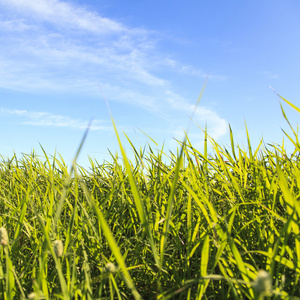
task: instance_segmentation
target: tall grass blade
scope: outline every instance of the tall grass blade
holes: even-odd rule
[[[60,200],[57,207],[56,212],[54,219],[54,231],[56,234],[57,230],[57,224],[60,217],[61,213],[67,194],[68,189],[70,184],[73,172],[76,166],[76,162],[80,153],[84,143],[86,139],[91,126],[92,121],[90,121],[87,128],[86,129],[82,138],[79,146],[77,150],[71,166],[71,169],[66,179],[65,180],[64,186],[61,195]]]
[[[132,191],[135,203],[141,223],[149,240],[150,244],[152,250],[156,265],[159,267],[161,266],[160,260],[158,255],[150,226],[146,211],[138,190],[128,159],[122,144],[114,121],[112,117],[111,118],[119,145],[123,158],[126,170]]]
[[[141,297],[137,290],[127,269],[125,262],[118,246],[108,225],[102,213],[91,196],[89,195],[88,190],[84,187],[85,193],[85,194],[91,205],[97,217],[97,219],[105,236],[110,248],[114,255],[124,275],[124,278],[126,283],[128,287],[132,292],[133,295],[135,299],[141,299]]]
[[[273,89],[272,89],[276,95],[277,95],[289,105],[299,113],[300,113],[300,108],[299,108],[292,103],[288,101],[288,100],[284,98]]]

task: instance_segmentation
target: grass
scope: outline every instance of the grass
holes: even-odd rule
[[[244,150],[235,145],[231,127],[230,132],[231,149],[226,149],[215,142],[205,130],[204,150],[194,149],[187,135],[176,153],[165,153],[163,149],[156,151],[149,144],[147,150],[135,148],[130,141],[135,158],[134,163],[128,159],[115,126],[123,160],[112,154],[112,163],[99,164],[96,160],[90,160],[90,169],[85,169],[74,163],[69,172],[62,157],[57,154],[50,158],[44,151],[44,159],[40,158],[34,153],[8,159],[2,158],[0,165],[0,299],[265,299],[300,299],[300,238],[299,231],[300,205],[299,201],[300,185],[299,143],[298,134],[291,126],[292,134],[284,133],[294,146],[293,154],[286,153],[284,145],[265,145],[263,140],[256,149],[252,149],[247,129],[248,149]],[[87,130],[78,149],[78,154],[87,135]],[[212,146],[212,154],[208,153],[208,143]],[[282,107],[283,116],[288,120]]]

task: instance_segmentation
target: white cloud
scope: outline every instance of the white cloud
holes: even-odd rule
[[[170,85],[169,81],[155,74],[155,68],[159,69],[164,66],[165,71],[174,71],[169,63],[164,61],[164,54],[157,54],[155,33],[139,28],[131,28],[113,20],[102,17],[98,13],[77,5],[57,0],[14,0],[8,1],[0,0],[0,5],[5,13],[3,14],[1,43],[3,48],[0,52],[0,64],[6,64],[0,73],[0,86],[4,87],[24,89],[30,88],[34,89],[42,86],[44,90],[49,84],[49,89],[53,89],[55,83],[60,90],[62,84],[69,89],[70,76],[78,82],[88,77],[94,79],[98,78],[102,82],[115,82],[125,90],[134,82],[134,89],[140,88],[136,84],[159,87],[163,88]],[[175,71],[197,76],[203,77],[205,73],[190,66],[181,65],[173,60],[176,65]],[[8,30],[19,31],[17,34],[5,34]],[[13,15],[9,9],[14,10]],[[47,25],[50,22],[52,26]],[[9,80],[14,78],[18,80]]]
[[[206,125],[207,125],[209,135],[215,139],[218,139],[226,134],[228,125],[226,120],[220,117],[217,113],[210,109],[204,106],[198,106],[188,103],[182,98],[168,90],[167,95],[167,100],[169,104],[172,108],[185,113],[192,118],[192,121],[197,124],[204,130]],[[186,128],[181,130],[177,129],[173,132],[177,134],[181,131],[181,136]]]
[[[13,110],[2,108],[0,108],[0,116],[12,116],[17,117],[21,119],[19,122],[23,125],[39,126],[52,127],[63,127],[79,129],[86,129],[90,121],[78,119],[74,119],[67,116],[59,115],[52,114],[47,112],[29,111],[25,110]],[[112,131],[112,126],[107,125],[107,123],[103,121],[99,120],[93,120],[89,130],[106,131]]]
[[[13,8],[18,12],[17,16],[6,16],[7,20],[0,21],[0,33],[0,41],[2,45],[0,52],[0,87],[23,90],[48,90],[74,89],[74,82],[79,85],[81,91],[88,93],[91,87],[88,83],[85,90],[82,90],[83,84],[89,80],[93,82],[98,79],[99,82],[114,82],[123,87],[124,91],[128,89],[131,82],[142,85],[151,86],[163,86],[169,83],[165,80],[153,74],[148,68],[151,63],[151,54],[147,52],[153,48],[153,41],[150,36],[150,32],[136,28],[130,29],[117,22],[100,16],[95,12],[90,12],[85,9],[65,2],[40,0],[32,1],[13,0],[8,2],[0,0],[0,6]],[[46,22],[50,22],[55,27],[49,27]],[[68,28],[59,28],[62,24]],[[72,30],[73,26],[81,30]],[[114,32],[113,36],[108,35]]]
[[[200,120],[202,124],[204,121],[207,125],[208,130],[208,134],[212,137],[217,140],[218,139],[226,134],[227,134],[228,122],[224,119],[220,117],[217,113],[205,107],[198,107],[196,111],[194,120],[196,124]],[[205,129],[204,127],[201,128]]]
[[[53,24],[80,30],[88,31],[100,34],[106,33],[112,33],[124,31],[127,29],[119,23],[103,17],[94,12],[89,11],[81,7],[73,5],[71,3],[54,0],[0,0],[0,4],[16,10],[21,13],[28,15],[32,18],[39,19]]]
[[[17,19],[13,20],[4,20],[6,21],[0,20],[0,30],[4,31],[13,31],[11,32],[25,31],[31,29],[32,27],[27,24],[26,23],[24,20],[20,19]]]
[[[0,26],[0,87],[10,89],[40,93],[73,93],[84,96],[96,96],[102,101],[101,90],[109,100],[128,103],[142,108],[170,121],[172,115],[184,115],[185,120],[194,107],[184,98],[174,92],[174,87],[168,75],[172,73],[188,74],[197,78],[203,78],[207,76],[205,72],[193,67],[168,58],[159,51],[156,33],[138,28],[131,28],[114,20],[102,16],[98,13],[87,8],[64,1],[54,0],[0,0],[1,17]],[[68,117],[28,111],[21,112],[14,111],[15,115],[22,115],[24,124],[40,126],[54,126],[80,128],[85,128],[88,122],[83,120],[76,120]],[[223,127],[225,121],[210,109],[202,107],[195,113],[195,121],[202,123],[206,121],[217,138],[225,133]],[[94,122],[94,128],[100,130],[108,129],[100,123]],[[212,74],[211,79],[225,79],[221,76]]]

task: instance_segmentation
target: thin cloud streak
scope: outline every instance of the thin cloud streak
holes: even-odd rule
[[[68,3],[54,0],[11,0],[9,1],[1,0],[0,4],[12,9],[16,9],[20,12],[40,20],[49,22],[49,23],[66,27],[73,29],[80,29],[82,30],[100,34],[118,33],[127,30],[119,23],[100,16],[96,12],[91,12],[81,7],[75,6]]]
[[[2,108],[0,110],[0,116],[6,116],[10,117],[12,116],[17,117],[22,120],[19,120],[20,124],[25,125],[37,126],[46,127],[64,127],[78,129],[86,129],[90,121],[78,119],[74,119],[67,116],[59,115],[52,114],[47,112],[34,111],[20,110],[16,110],[18,109],[13,110]],[[90,130],[110,132],[112,131],[112,126],[106,125],[108,123],[105,121],[97,120],[93,120],[91,125]]]
[[[212,73],[214,74],[207,73],[203,71],[193,67],[194,66],[182,64],[179,62],[169,58],[166,58],[162,63],[166,66],[171,68],[175,71],[179,73],[191,76],[193,76],[201,78],[207,78],[220,81],[228,80],[228,76],[221,75]]]

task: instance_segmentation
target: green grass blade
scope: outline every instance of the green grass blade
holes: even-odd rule
[[[300,113],[300,108],[299,108],[284,98],[273,89],[273,90],[275,93],[277,95],[289,105],[299,113]]]
[[[111,250],[113,253],[124,275],[124,278],[126,283],[128,287],[132,292],[133,295],[135,299],[141,299],[141,297],[137,290],[129,273],[126,266],[125,262],[118,246],[108,225],[102,213],[99,208],[96,204],[94,200],[89,195],[87,189],[85,189],[85,194],[91,204],[92,207],[97,217],[97,219],[99,223],[109,245]]]
[[[57,224],[60,217],[61,213],[67,194],[68,189],[71,182],[72,174],[76,165],[76,162],[80,153],[84,143],[86,139],[91,126],[91,120],[90,122],[84,133],[79,146],[76,152],[75,157],[71,166],[71,169],[65,181],[61,196],[56,211],[53,224],[54,224],[54,232],[57,233]]]
[[[142,226],[143,226],[150,243],[151,248],[152,250],[156,265],[159,267],[161,266],[160,260],[157,252],[156,247],[150,226],[147,216],[146,210],[143,203],[138,190],[128,159],[122,144],[114,121],[112,117],[111,118],[119,145],[123,158],[126,170],[132,191],[133,196],[134,200]]]
[[[177,161],[175,170],[174,174],[174,178],[172,183],[171,190],[170,194],[168,198],[166,214],[166,218],[165,218],[163,230],[160,242],[160,258],[161,268],[163,268],[163,262],[166,244],[167,242],[167,235],[169,231],[170,221],[172,213],[174,197],[179,176],[181,166],[183,158],[185,143],[186,139],[185,139],[181,148],[179,157]]]

